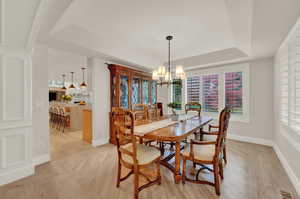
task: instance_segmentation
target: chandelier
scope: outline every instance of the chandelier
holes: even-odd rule
[[[158,81],[158,85],[163,86],[161,85],[166,85],[168,86],[172,84],[181,84],[181,81],[177,81],[185,79],[185,73],[183,69],[183,66],[176,66],[175,78],[173,80],[171,70],[170,51],[170,42],[173,38],[173,36],[168,36],[167,35],[166,40],[168,40],[168,67],[167,71],[165,66],[159,66],[158,69],[153,71],[152,75],[152,79]]]

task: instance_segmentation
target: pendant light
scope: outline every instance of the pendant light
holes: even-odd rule
[[[84,73],[86,68],[83,67],[81,68],[82,72],[82,79],[83,79],[81,84],[80,87],[83,88],[87,87],[87,84],[85,82],[85,78]]]
[[[71,72],[71,76],[72,82],[70,86],[69,85],[70,90],[71,88],[75,88],[74,83],[73,85],[74,81],[74,72]]]
[[[181,80],[185,79],[185,73],[183,69],[183,66],[176,66],[175,77],[173,81],[171,70],[171,41],[173,38],[174,37],[170,35],[166,37],[166,39],[168,42],[168,65],[167,70],[165,66],[159,66],[158,69],[153,71],[152,75],[152,79],[154,80],[158,80],[158,85],[163,86],[161,85],[166,85],[168,86],[172,84],[179,84],[177,80],[177,79],[181,79]]]
[[[63,85],[62,89],[64,90],[68,89],[65,87],[65,76],[67,75],[63,74],[62,75],[63,81]]]

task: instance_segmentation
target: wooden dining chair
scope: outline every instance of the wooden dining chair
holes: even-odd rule
[[[185,105],[185,113],[188,114],[188,112],[197,112],[197,113],[200,118],[201,112],[201,104],[196,102],[190,102],[186,104]],[[195,138],[193,139],[197,139],[197,137],[200,137],[201,129],[197,130],[199,131],[194,132],[194,136]]]
[[[135,104],[134,106],[133,104],[132,110],[134,117],[135,120],[147,120],[148,118],[148,106],[144,104]]]
[[[158,109],[157,104],[150,104],[147,109],[148,119],[153,120],[158,120],[160,116],[159,110]]]
[[[135,137],[134,132],[134,114],[130,111],[120,109],[113,111],[112,116],[116,131],[118,158],[118,162],[117,187],[119,187],[121,181],[126,180],[129,176],[134,175],[134,199],[137,199],[139,192],[148,187],[155,184],[161,184],[160,165],[160,151],[153,147],[142,144],[137,143],[136,135]],[[141,169],[145,168],[150,166],[152,164],[156,164],[156,178],[153,180],[148,177]],[[129,173],[123,177],[121,177],[121,172],[122,166],[131,170]],[[140,176],[144,177],[147,181],[147,183],[143,185],[139,186],[139,178]]]
[[[226,133],[228,127],[230,115],[230,110],[226,108],[222,110],[219,123],[219,129],[216,133],[217,137],[216,141],[205,141],[191,140],[190,144],[184,150],[181,155],[183,160],[183,168],[182,181],[184,185],[186,180],[187,181],[200,184],[205,184],[210,185],[215,187],[215,191],[217,195],[220,195],[220,176],[223,180],[223,166],[222,159],[221,155]],[[196,165],[199,165],[200,167],[194,179],[192,179],[186,176],[186,164],[188,160],[192,162]],[[199,174],[204,168],[214,173],[214,182],[199,180]],[[211,164],[212,168],[209,167]]]
[[[201,133],[200,140],[203,141],[213,141],[217,139],[217,137],[219,129],[219,125],[209,125],[208,132],[201,130],[200,135]],[[227,151],[226,146],[227,130],[225,133],[223,146],[222,151],[222,156],[224,160],[225,164],[227,164]],[[231,108],[230,107],[226,107],[226,109],[230,112],[231,112]],[[219,116],[219,122],[221,119],[221,112]],[[214,131],[212,131],[212,129],[217,129]]]
[[[186,104],[185,105],[185,111],[187,115],[189,113],[187,112],[193,111],[198,113],[198,116],[200,116],[201,112],[201,104],[196,102],[190,102]]]

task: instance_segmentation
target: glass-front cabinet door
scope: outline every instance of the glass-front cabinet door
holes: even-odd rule
[[[143,104],[149,104],[149,80],[143,80],[142,83],[142,100]]]
[[[157,82],[156,81],[152,81],[151,84],[151,104],[156,104],[157,102]]]
[[[137,77],[133,77],[132,82],[132,105],[139,104],[141,103],[140,86],[141,79]]]
[[[129,77],[126,75],[121,74],[120,77],[120,107],[127,109],[129,108]]]

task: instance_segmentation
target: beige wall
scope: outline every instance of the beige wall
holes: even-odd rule
[[[250,121],[249,123],[237,122],[231,122],[229,132],[231,135],[247,137],[257,139],[264,139],[259,141],[263,143],[265,141],[269,142],[269,140],[272,140],[273,135],[273,62],[272,58],[268,58],[264,59],[255,60],[250,62],[250,94],[249,99]]]

